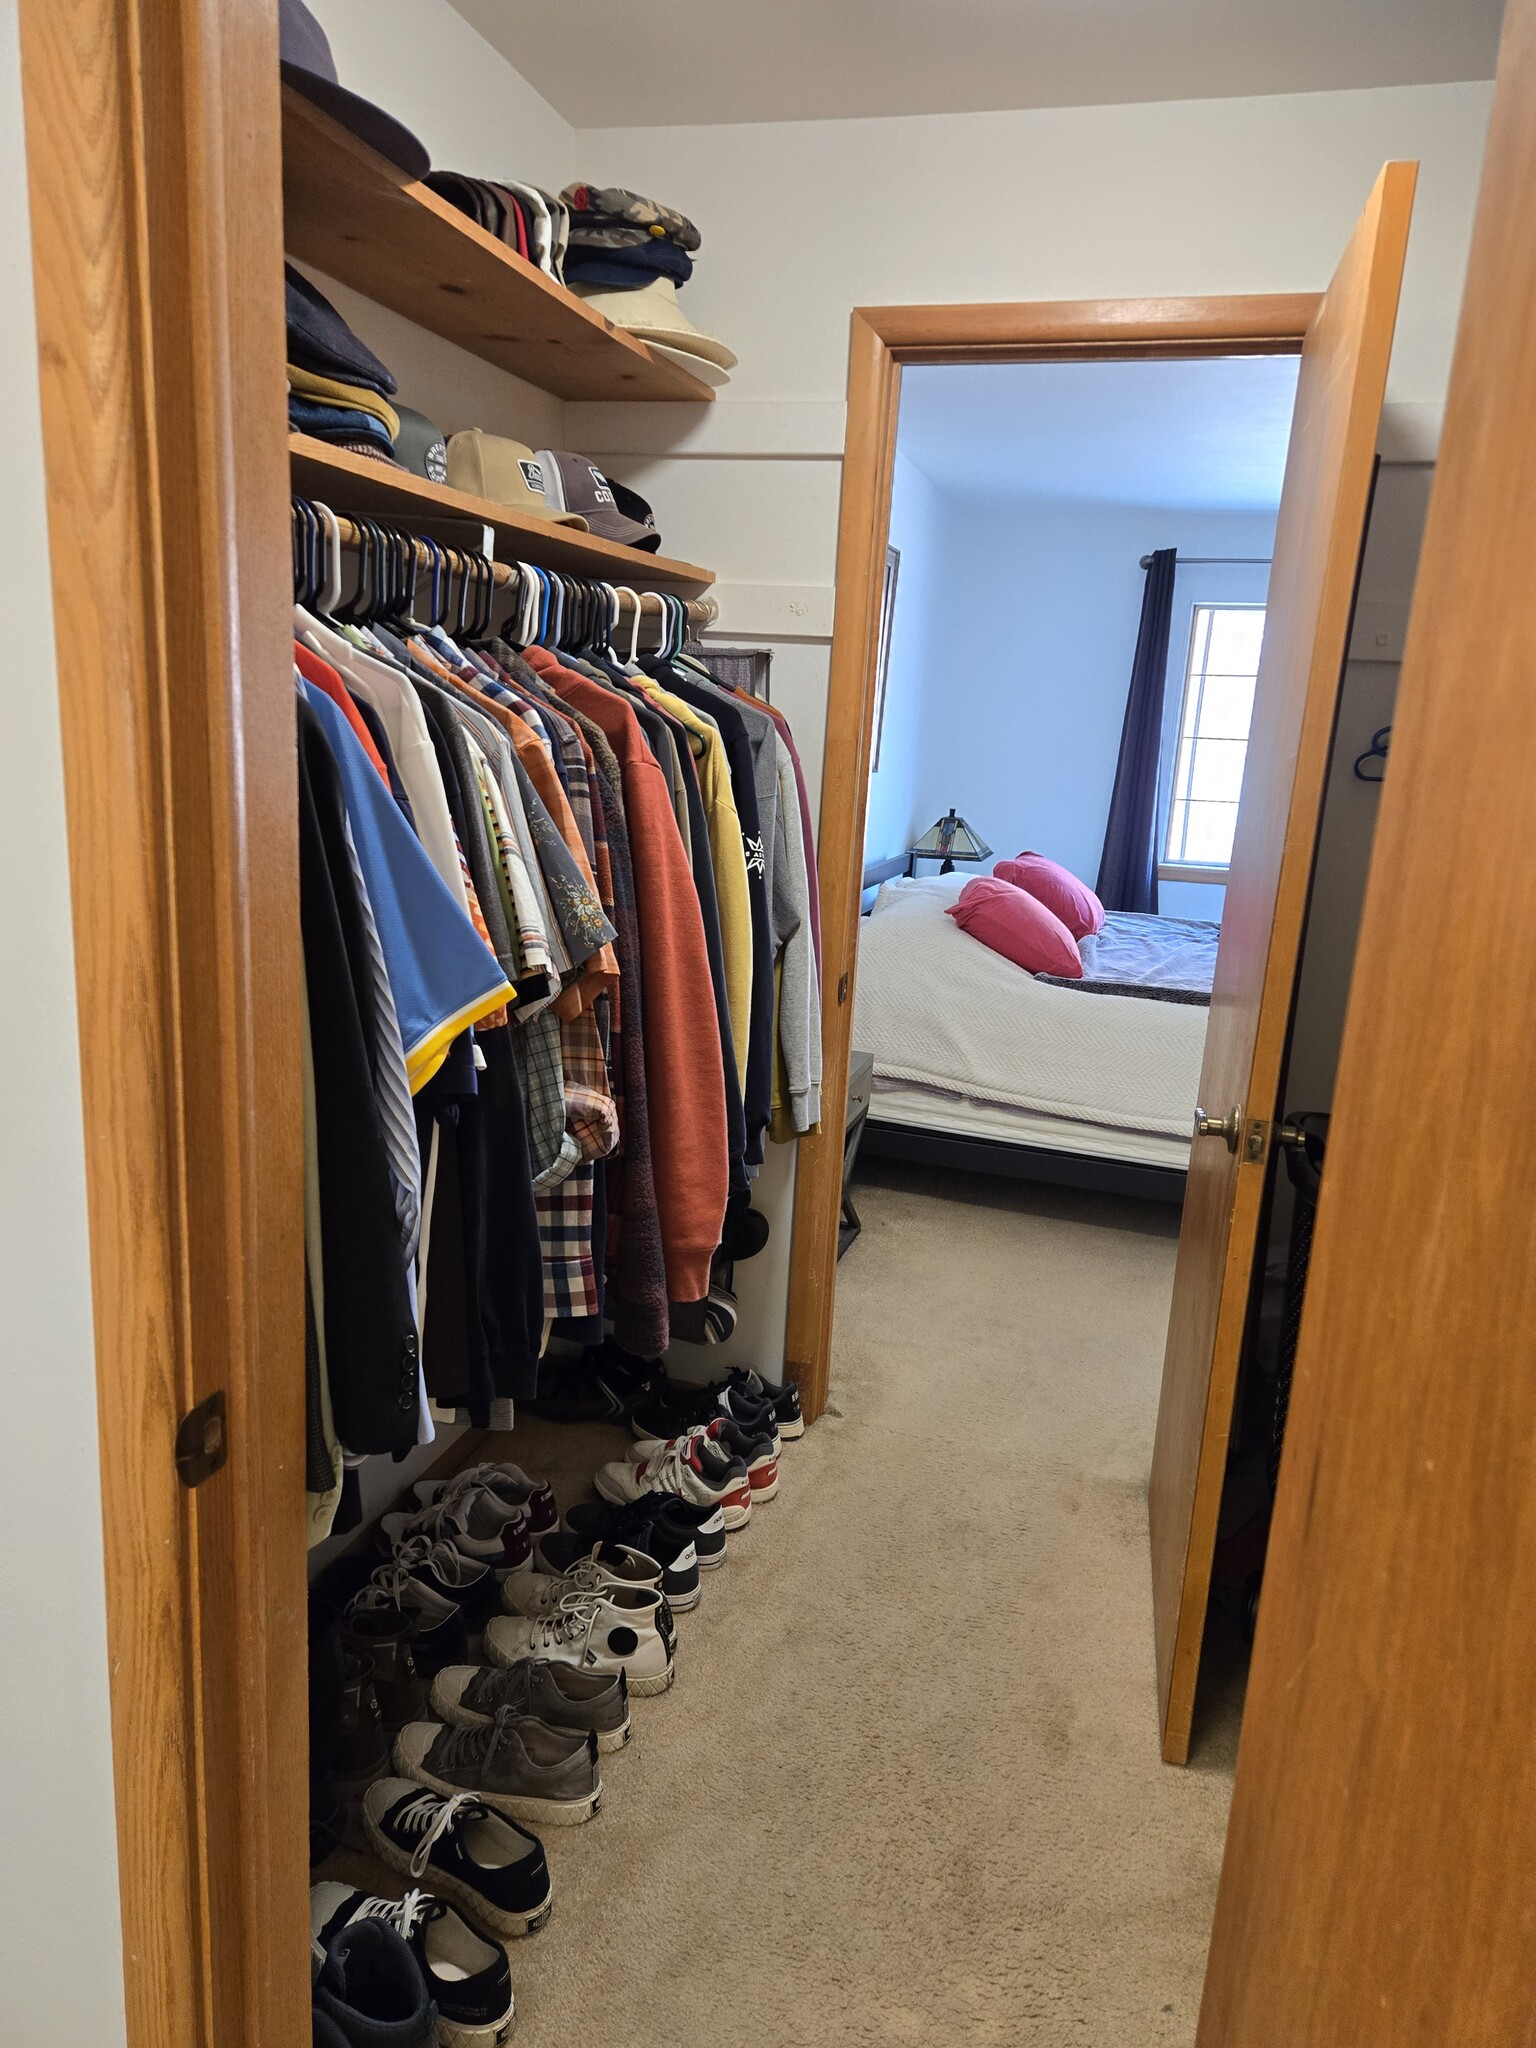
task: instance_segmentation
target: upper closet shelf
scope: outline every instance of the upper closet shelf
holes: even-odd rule
[[[283,162],[286,245],[290,254],[455,344],[552,394],[571,400],[714,400],[713,389],[590,311],[584,302],[423,185],[414,182],[286,85],[283,89]]]
[[[289,441],[294,493],[325,503],[338,513],[357,512],[405,527],[434,517],[471,520],[496,528],[497,560],[514,561],[635,588],[654,588],[685,596],[702,594],[713,583],[713,571],[694,564],[639,550],[575,529],[555,524],[420,478],[409,471],[293,433]]]

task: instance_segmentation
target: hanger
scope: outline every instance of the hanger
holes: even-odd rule
[[[1392,726],[1388,724],[1378,729],[1373,733],[1369,747],[1356,757],[1353,766],[1353,771],[1357,779],[1369,783],[1379,784],[1383,781]],[[1371,771],[1371,763],[1377,764],[1375,772]]]

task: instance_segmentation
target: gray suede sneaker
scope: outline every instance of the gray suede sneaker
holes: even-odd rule
[[[431,1690],[431,1709],[446,1722],[461,1726],[487,1726],[504,1707],[558,1730],[573,1733],[595,1732],[600,1752],[621,1750],[630,1740],[631,1724],[627,1684],[624,1673],[589,1672],[541,1659],[526,1658],[507,1668],[457,1666],[438,1673]]]
[[[400,1731],[394,1750],[395,1766],[401,1773],[448,1795],[466,1791],[509,1819],[573,1826],[589,1819],[599,1810],[602,1792],[596,1735],[554,1730],[503,1705],[486,1726],[445,1727],[434,1723],[412,1723]]]

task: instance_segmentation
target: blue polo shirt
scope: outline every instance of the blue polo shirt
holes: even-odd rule
[[[469,1026],[515,999],[499,964],[439,875],[338,707],[325,693],[306,682],[302,688],[321,722],[340,771],[347,814],[379,936],[402,1034],[411,1091],[418,1092],[440,1067],[453,1041]]]

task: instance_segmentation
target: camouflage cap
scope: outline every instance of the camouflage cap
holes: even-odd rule
[[[567,186],[559,196],[571,211],[571,241],[602,247],[638,246],[648,239],[664,239],[689,252],[700,247],[700,232],[685,216],[650,199],[621,188],[578,183]]]

